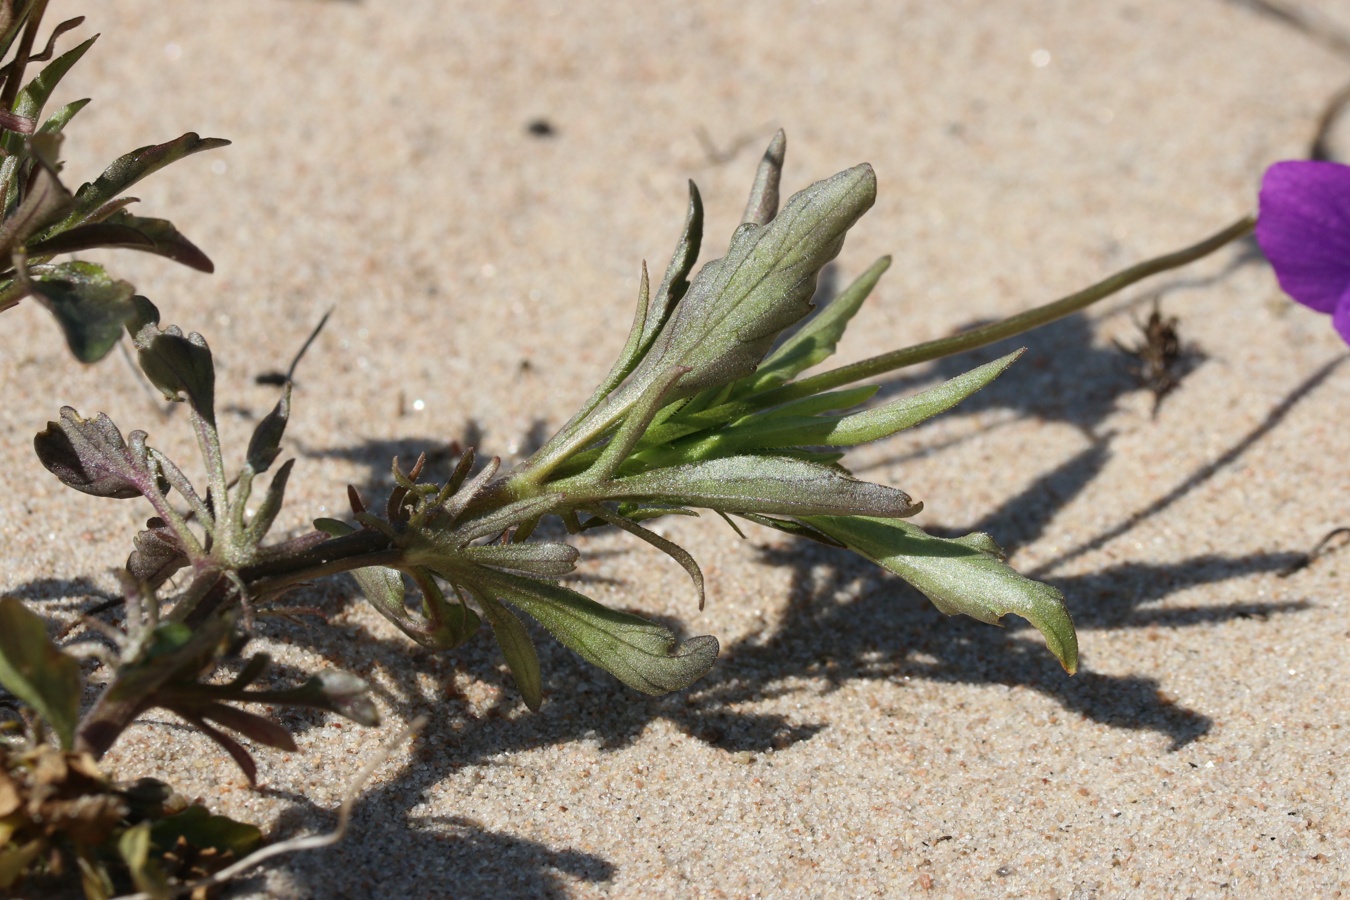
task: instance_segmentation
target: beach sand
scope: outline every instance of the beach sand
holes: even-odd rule
[[[856,557],[750,526],[741,541],[714,515],[659,523],[704,564],[709,599],[703,612],[682,569],[646,545],[603,531],[571,539],[585,558],[572,585],[601,601],[722,642],[715,669],[686,693],[646,698],[541,635],[546,701],[528,713],[486,628],[463,648],[441,655],[414,646],[336,577],[291,598],[328,616],[262,620],[254,647],[276,658],[278,685],[333,666],[371,681],[385,721],[375,730],[322,714],[285,714],[302,752],[259,749],[256,791],[216,747],[162,711],[149,713],[106,757],[117,777],[156,776],[277,838],[329,829],[350,780],[416,714],[431,723],[374,776],[337,848],[278,859],[236,884],[231,895],[293,897],[1337,897],[1349,892],[1350,549],[1284,576],[1329,530],[1350,524],[1350,364],[1327,320],[1288,301],[1253,243],[1244,242],[1023,339],[1030,352],[999,381],[952,413],[847,457],[857,474],[902,488],[926,504],[916,522],[947,535],[986,530],[1010,550],[1013,565],[1062,589],[1080,631],[1082,670],[1068,677],[1022,620],[1003,629],[938,613],[915,591]],[[392,456],[407,462],[460,441],[513,461],[562,424],[605,372],[627,333],[643,258],[659,274],[680,231],[691,177],[708,206],[704,260],[719,256],[736,223],[760,153],[776,128],[786,128],[788,191],[866,160],[879,176],[879,201],[850,235],[827,281],[841,286],[885,253],[896,259],[839,349],[842,362],[940,336],[1071,293],[1129,264],[1196,242],[1251,210],[1266,165],[1306,154],[1325,102],[1350,79],[1350,6],[1298,2],[1324,29],[1311,34],[1251,3],[1165,0],[583,4],[266,0],[54,2],[47,18],[90,16],[65,42],[104,32],[56,99],[94,98],[66,131],[67,182],[90,180],[117,154],[193,130],[234,144],[178,163],[135,187],[140,214],[170,218],[216,262],[210,277],[131,251],[89,254],[154,300],[166,321],[206,335],[215,354],[222,435],[236,460],[278,392],[253,378],[285,366],[326,309],[335,312],[300,367],[285,452],[298,458],[277,535],[346,511],[346,484],[382,503]],[[97,500],[65,490],[35,460],[29,439],[65,404],[140,429],[192,474],[200,471],[184,414],[167,415],[118,352],[91,369],[72,363],[48,314],[28,301],[3,316],[5,466],[0,468],[5,590],[61,622],[109,591],[147,506]],[[1177,325],[1192,365],[1157,411],[1115,341],[1133,346],[1156,299]],[[887,396],[913,391],[1019,345],[1015,342],[886,378]],[[1350,121],[1331,143],[1350,159]]]

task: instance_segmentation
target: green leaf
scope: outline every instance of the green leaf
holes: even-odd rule
[[[39,118],[46,103],[54,90],[64,76],[94,43],[98,36],[96,35],[48,63],[39,74],[20,91],[13,108],[14,112],[27,118],[35,119]]]
[[[635,454],[634,461],[648,467],[667,465],[682,459],[704,460],[736,454],[812,446],[847,447],[888,437],[951,408],[996,378],[1024,352],[1019,350],[913,396],[900,398],[872,409],[844,416],[823,416],[807,415],[863,399],[872,386],[811,396],[749,417],[708,435],[694,435],[682,441],[665,444],[659,431],[651,436],[653,447]]]
[[[120,338],[124,324],[133,316],[132,296],[134,291],[129,283],[113,279],[99,266],[84,262],[68,262],[32,268],[34,295],[53,313],[64,333],[71,352],[82,362],[91,363],[102,359]]]
[[[912,515],[920,509],[904,491],[858,480],[837,467],[779,456],[744,455],[703,461],[656,470],[607,482],[600,486],[606,500],[641,499],[739,513],[781,514],[793,516],[862,514],[894,517]]]
[[[1001,617],[1010,612],[1025,618],[1043,634],[1050,650],[1070,674],[1076,671],[1078,660],[1077,636],[1060,591],[1048,585],[1027,579],[1002,562],[995,543],[987,535],[973,534],[954,540],[933,537],[910,523],[863,517],[804,516],[801,520],[896,574],[921,591],[945,614],[963,613],[990,624],[998,624]]]
[[[76,114],[92,101],[86,98],[67,103],[50,116],[39,128],[39,133],[50,134],[59,134]]]
[[[457,555],[472,563],[507,569],[545,577],[560,577],[573,571],[580,554],[573,546],[559,542],[539,542],[520,544],[494,544],[463,547]],[[417,562],[416,554],[410,554]]]
[[[147,819],[125,830],[119,838],[117,845],[118,851],[126,865],[137,890],[149,895],[154,900],[171,897],[166,878],[158,863],[150,858],[152,822]]]
[[[82,185],[75,195],[75,210],[54,230],[64,230],[80,222],[142,178],[181,158],[198,152],[228,145],[229,141],[212,138],[201,139],[196,133],[189,132],[172,141],[163,144],[145,146],[132,151],[117,159],[93,182]]]
[[[704,389],[722,386],[752,373],[782,330],[807,315],[820,269],[839,253],[846,232],[875,201],[876,178],[870,166],[864,164],[812,185],[790,199],[785,209],[767,225],[744,224],[735,231],[726,257],[709,263],[699,272],[632,378],[633,390],[640,392],[675,365],[691,367],[670,396],[674,399],[686,398]]]
[[[224,816],[210,814],[203,806],[193,805],[179,813],[156,820],[151,829],[154,846],[161,853],[172,851],[182,837],[190,847],[203,849],[213,849],[221,853],[230,852],[239,860],[246,856],[262,842],[262,832],[253,825],[238,822]]]
[[[972,370],[912,397],[901,398],[873,409],[843,417],[822,442],[828,446],[851,446],[880,439],[914,426],[953,407],[997,378],[1024,352],[1023,348]]]
[[[78,660],[58,649],[49,638],[44,620],[15,598],[0,598],[0,685],[34,709],[55,732],[63,748],[72,750],[82,688]]]
[[[501,648],[524,702],[531,711],[538,711],[542,703],[542,677],[538,657],[533,642],[523,624],[513,612],[486,594],[478,594],[478,598],[491,625],[495,639]]]
[[[706,674],[716,660],[719,645],[713,636],[694,637],[680,644],[672,632],[647,620],[611,609],[560,585],[485,569],[474,577],[474,594],[504,600],[537,620],[566,646],[636,690],[655,696],[684,688]]]
[[[766,390],[787,382],[801,372],[823,361],[833,354],[849,323],[891,263],[891,257],[883,257],[832,300],[815,316],[798,329],[758,367],[753,377],[735,392],[735,396]]]

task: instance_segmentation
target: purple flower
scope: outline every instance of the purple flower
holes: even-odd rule
[[[1332,316],[1332,325],[1346,342],[1350,344],[1350,166],[1321,161],[1290,161],[1273,164],[1266,172],[1261,187],[1256,239],[1274,269],[1281,286],[1295,301],[1316,311]]]

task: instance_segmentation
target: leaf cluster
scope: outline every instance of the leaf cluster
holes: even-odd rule
[[[96,36],[58,55],[57,39],[83,22],[83,16],[63,21],[54,28],[40,51],[36,49],[47,0],[0,0],[0,89],[0,312],[31,296],[52,312],[74,357],[85,363],[100,360],[118,340],[123,326],[135,313],[133,286],[110,275],[102,266],[80,261],[53,262],[56,257],[97,248],[129,248],[162,256],[203,272],[214,271],[210,259],[167,220],[136,215],[127,208],[138,200],[124,193],[144,177],[190,154],[227,145],[227,141],[187,133],[166,143],[137,148],[112,161],[98,178],[72,191],[61,180],[60,150],[67,124],[90,100],[81,98],[48,113],[47,105],[58,84],[95,42]],[[34,77],[25,80],[32,65],[45,63]]]

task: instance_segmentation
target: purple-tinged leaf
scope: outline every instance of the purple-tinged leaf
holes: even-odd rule
[[[136,581],[149,585],[152,589],[158,587],[190,561],[176,533],[161,518],[153,517],[147,521],[147,528],[137,534],[134,540],[134,549],[126,563],[127,570]]]
[[[298,749],[290,732],[277,722],[247,711],[221,703],[212,702],[199,707],[196,711],[202,718],[212,721],[241,734],[254,742],[292,753]]]
[[[9,131],[20,134],[32,134],[37,126],[35,119],[20,115],[0,108],[0,128]]]
[[[257,786],[257,765],[249,751],[235,739],[210,725],[190,708],[186,710],[169,707],[173,711],[190,723],[227,752],[243,772],[253,788]]]
[[[275,691],[253,691],[240,693],[235,700],[264,703],[275,705],[306,707],[334,712],[362,725],[373,727],[379,724],[378,713],[369,695],[369,685],[357,676],[334,669],[328,669],[315,674],[299,687]]]
[[[95,248],[128,248],[159,255],[199,271],[209,273],[214,271],[213,263],[200,249],[180,233],[169,220],[134,216],[120,208],[103,221],[79,225],[28,246],[30,256],[39,257],[65,253],[72,253]]]
[[[56,176],[53,166],[44,159],[48,151],[55,152],[53,147],[38,153],[40,141],[29,144],[34,150],[35,160],[21,201],[16,209],[5,217],[0,227],[0,253],[4,258],[6,269],[9,265],[9,256],[14,249],[23,245],[32,234],[64,215],[71,207],[72,197]]]
[[[1262,183],[1256,239],[1274,269],[1281,286],[1294,300],[1316,311],[1333,315],[1333,327],[1350,344],[1350,167],[1336,163],[1315,161],[1290,161],[1275,164],[1268,169]]]
[[[145,464],[143,432],[132,432],[130,447],[112,420],[102,413],[91,419],[83,419],[72,407],[62,407],[60,422],[52,422],[34,438],[35,450],[42,464],[67,486],[94,496],[126,499],[161,491]]]

